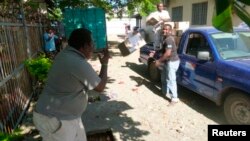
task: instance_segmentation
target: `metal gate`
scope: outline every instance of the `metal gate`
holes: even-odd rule
[[[27,108],[32,97],[32,86],[31,79],[27,71],[24,67],[24,61],[30,57],[35,55],[39,49],[41,51],[42,43],[42,34],[41,32],[42,26],[37,24],[26,25],[19,23],[0,22],[0,132],[10,133],[14,129],[18,126]]]

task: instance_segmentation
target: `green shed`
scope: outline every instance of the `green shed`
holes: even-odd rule
[[[84,9],[76,8],[72,9],[68,8],[63,12],[64,19],[63,20],[65,31],[66,38],[68,39],[71,33],[74,29],[81,28],[85,27],[85,28],[89,29],[92,33],[93,39],[95,43],[96,51],[102,50],[102,49],[106,47],[107,43],[107,39],[106,24],[105,12],[103,9],[99,8],[88,8]]]

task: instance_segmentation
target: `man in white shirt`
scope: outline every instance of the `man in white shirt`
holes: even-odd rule
[[[150,25],[153,25],[153,30],[155,34],[154,41],[154,46],[155,48],[159,48],[160,46],[160,39],[161,25],[165,22],[170,21],[171,19],[169,15],[168,11],[162,9],[164,9],[163,3],[159,3],[158,5],[157,3],[157,11],[150,14],[146,19],[146,23]]]

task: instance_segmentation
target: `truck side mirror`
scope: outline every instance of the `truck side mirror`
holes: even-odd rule
[[[203,60],[206,61],[210,60],[210,55],[209,51],[198,51],[198,53],[197,57],[199,60]]]

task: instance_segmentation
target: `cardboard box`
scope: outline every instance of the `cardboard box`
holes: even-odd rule
[[[146,25],[153,25],[153,26],[157,24],[159,21],[166,22],[170,21],[170,18],[168,14],[161,15],[160,16],[158,11],[157,11],[153,12],[146,18]]]
[[[174,39],[175,37],[175,41],[177,48],[178,48],[180,41],[181,37],[175,36]]]
[[[122,55],[122,56],[126,56],[133,52],[134,51],[136,50],[132,50],[130,46],[129,48],[129,45],[124,41],[118,45],[118,49],[119,48]]]
[[[141,38],[136,37],[132,38],[134,37],[130,38],[128,38],[124,41],[118,45],[118,47],[122,55],[122,56],[126,56],[130,54],[139,48],[145,45],[146,43],[144,39],[140,37]]]
[[[184,31],[189,28],[190,24],[189,22],[185,21],[181,22],[175,22],[175,27],[177,30],[181,30]]]
[[[145,23],[148,25],[155,25],[159,22],[158,21],[156,18],[152,17]]]

